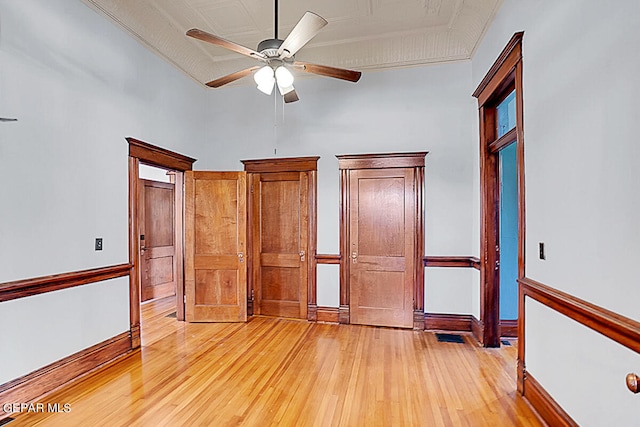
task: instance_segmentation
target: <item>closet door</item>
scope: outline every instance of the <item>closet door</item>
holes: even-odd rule
[[[243,160],[250,188],[249,205],[249,237],[248,244],[251,254],[249,266],[249,311],[254,314],[315,320],[316,310],[315,300],[316,210],[316,186],[317,156],[301,157]]]
[[[247,266],[245,261],[246,229],[246,174],[242,172],[190,172],[185,173],[185,274],[186,320],[190,322],[245,322],[247,318],[246,292],[247,288]]]
[[[409,168],[352,170],[349,173],[349,233],[348,240],[350,307],[350,323],[358,324],[413,328],[414,305],[416,221],[415,169]]]
[[[254,314],[307,319],[308,264],[309,252],[309,210],[308,201],[309,195],[308,172],[277,172],[253,174],[252,192],[253,224],[253,279],[255,297]]]

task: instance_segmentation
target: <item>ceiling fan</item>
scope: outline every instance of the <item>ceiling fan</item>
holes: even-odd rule
[[[312,12],[307,11],[284,40],[278,39],[278,0],[275,0],[274,26],[275,38],[261,41],[255,50],[246,47],[195,28],[187,31],[186,35],[230,50],[263,62],[264,66],[255,66],[226,75],[205,84],[210,87],[217,88],[254,73],[254,79],[260,91],[270,95],[276,84],[286,104],[300,100],[293,86],[294,78],[289,69],[299,70],[318,75],[356,82],[360,79],[362,72],[304,62],[295,60],[295,54],[315,36],[328,22],[320,16]]]

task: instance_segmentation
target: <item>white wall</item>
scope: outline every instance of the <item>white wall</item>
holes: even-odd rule
[[[637,125],[640,121],[640,81],[637,76],[640,63],[637,47],[640,43],[640,3],[635,0],[604,2],[569,0],[560,2],[548,0],[527,2],[506,0],[473,59],[473,82],[477,85],[514,32],[523,30],[525,161],[526,187],[526,270],[529,277],[636,320],[640,320],[640,292],[635,265],[640,255],[640,223],[637,219],[640,200],[637,184],[640,180],[640,146],[637,140]],[[526,368],[580,425],[630,425],[628,416],[635,408],[624,383],[624,374],[639,369],[640,355],[621,350],[597,334],[546,309],[527,303]],[[537,259],[537,242],[546,242],[547,261]],[[579,377],[590,379],[589,383],[575,383]]]
[[[526,299],[526,368],[563,409],[581,426],[637,426],[637,418],[629,417],[638,409],[638,396],[628,391],[624,380],[629,372],[637,372],[640,364],[640,356],[635,352],[543,305],[534,300]]]
[[[3,368],[0,372],[0,384],[27,374],[34,370],[111,338],[129,329],[129,308],[127,303],[129,292],[128,278],[124,277],[82,286],[4,302],[0,304],[0,322],[4,344],[0,360]]]
[[[0,0],[0,117],[18,117],[18,123],[0,123],[0,167],[6,179],[0,189],[0,282],[80,270],[128,262],[128,234],[127,135],[187,153],[194,150],[187,143],[200,144],[203,140],[205,90],[148,51],[131,37],[79,1],[59,0]],[[127,330],[129,322],[126,278],[8,302],[0,303],[0,332],[11,351],[0,351],[0,383],[33,370]],[[104,251],[93,251],[95,237],[104,238]]]
[[[199,169],[243,169],[239,159],[274,157],[274,150],[282,157],[319,155],[318,174],[318,253],[339,253],[339,200],[340,196],[338,163],[335,155],[382,152],[429,151],[426,160],[426,254],[431,255],[470,255],[478,244],[472,239],[472,221],[477,215],[472,207],[474,155],[472,150],[473,129],[470,125],[476,114],[471,85],[471,64],[467,62],[443,65],[365,73],[357,85],[326,78],[300,78],[295,85],[301,101],[284,106],[284,117],[281,104],[274,105],[274,99],[258,92],[253,86],[230,88],[211,92],[209,96],[208,144],[195,167]],[[425,296],[429,309],[435,312],[471,313],[474,276],[454,269],[432,273],[427,269]],[[338,306],[338,266],[320,266],[318,274],[318,305]]]

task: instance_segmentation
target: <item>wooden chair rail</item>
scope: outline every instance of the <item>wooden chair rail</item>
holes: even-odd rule
[[[608,310],[528,278],[524,278],[519,280],[525,297],[529,297],[596,331],[636,352],[640,353],[640,323],[634,320]]]
[[[470,256],[424,256],[423,259],[423,265],[426,267],[469,267],[474,268],[480,270],[480,262],[479,258]]]
[[[2,283],[0,285],[0,302],[10,301],[11,300],[78,286],[102,281],[119,277],[128,276],[132,265],[127,263],[116,265],[53,275]]]
[[[342,255],[336,254],[316,254],[315,259],[316,257],[316,262],[319,264],[340,264],[341,256]]]

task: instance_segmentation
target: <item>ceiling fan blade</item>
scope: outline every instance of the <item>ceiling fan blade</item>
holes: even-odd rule
[[[281,59],[292,57],[295,53],[311,40],[328,22],[323,18],[312,12],[307,11],[286,38],[280,47],[277,52]]]
[[[360,78],[362,73],[357,71],[321,65],[297,61],[293,64],[296,66],[302,67],[305,72],[311,73],[324,76],[345,80],[353,82],[357,82]]]
[[[215,80],[206,83],[206,86],[217,88],[237,80],[246,76],[250,74],[254,71],[260,68],[259,66],[254,66],[219,78]]]
[[[299,100],[299,98],[295,90],[295,89],[285,94],[283,97],[285,103],[290,103],[295,102]]]
[[[230,41],[206,32],[195,28],[186,31],[186,35],[227,49],[253,58],[266,60],[266,58],[263,54],[254,50]]]

